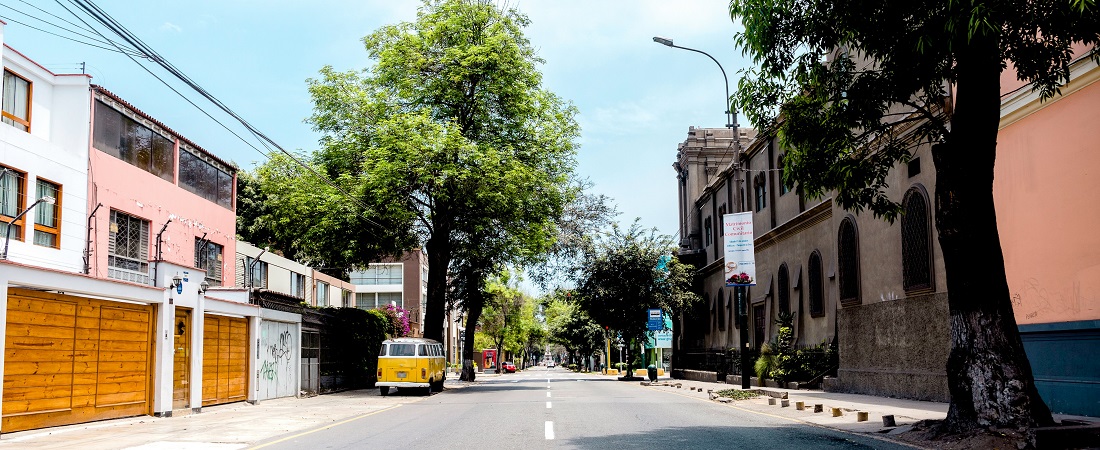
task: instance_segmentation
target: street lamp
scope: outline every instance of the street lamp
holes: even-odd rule
[[[727,107],[725,112],[727,121],[726,126],[731,129],[736,150],[733,163],[734,185],[741,189],[740,142],[736,120],[736,114],[733,110],[730,99],[728,79],[722,65],[711,55],[701,50],[675,45],[671,39],[660,37],[653,37],[653,41],[666,46],[691,51],[705,55],[717,64],[722,73],[725,84],[726,103]],[[737,303],[741,348],[739,349],[742,378],[742,388],[747,390],[751,387],[749,374],[751,370],[749,358],[745,346],[748,341],[747,318],[747,308],[745,298],[745,286],[735,286],[734,291]],[[735,200],[736,212],[743,212],[742,195],[738,192]]]
[[[726,108],[725,113],[727,117],[726,127],[736,130],[738,126],[736,122],[736,116],[731,107],[728,78],[722,65],[711,55],[703,51],[691,48],[675,45],[672,39],[654,36],[653,41],[669,47],[681,49],[698,53],[705,55],[717,64],[722,73],[725,86],[725,100]],[[735,134],[734,139],[738,138]]]
[[[28,207],[21,212],[15,217],[11,221],[7,222],[3,252],[0,255],[0,260],[7,260],[8,248],[10,240],[10,236],[12,228],[12,224],[20,219],[36,206],[41,203],[54,204],[56,200],[52,197],[48,196],[43,197],[38,199]]]

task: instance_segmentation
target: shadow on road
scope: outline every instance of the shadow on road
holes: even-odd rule
[[[559,438],[558,442],[577,448],[624,449],[687,448],[693,449],[774,448],[852,449],[907,449],[911,447],[871,438],[863,437],[820,428],[793,425],[774,427],[745,427],[732,425],[724,427],[707,426],[693,427],[663,427],[644,432],[573,438]]]

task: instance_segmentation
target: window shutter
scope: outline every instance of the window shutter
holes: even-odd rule
[[[145,221],[139,221],[141,226],[139,250],[139,259],[148,263],[149,257],[149,248],[150,244],[149,231],[149,223]]]

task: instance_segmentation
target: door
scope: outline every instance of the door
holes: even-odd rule
[[[295,378],[298,370],[294,360],[300,350],[296,333],[296,324],[268,321],[263,321],[260,326],[260,361],[259,376],[257,380],[257,400],[263,400],[275,398],[293,396],[298,393],[299,387]]]
[[[760,349],[765,342],[765,327],[766,321],[765,306],[762,302],[761,304],[753,305],[754,335],[754,344],[755,348]]]
[[[301,390],[313,395],[320,394],[320,336],[318,331],[307,331],[303,330],[301,337]]]
[[[173,409],[189,408],[190,393],[191,341],[191,310],[176,308],[175,312],[174,329],[174,343],[173,384]]]
[[[202,406],[247,400],[248,344],[248,323],[246,318],[234,318],[207,314],[204,321]]]
[[[7,432],[71,424],[151,413],[153,307],[11,288],[8,295],[1,430]]]

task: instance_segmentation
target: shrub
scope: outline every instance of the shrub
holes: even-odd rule
[[[765,379],[769,378],[776,369],[778,364],[777,358],[772,349],[772,344],[765,344],[761,346],[760,355],[757,359],[754,365],[754,368],[761,386],[764,384]]]

